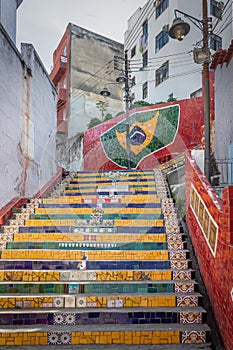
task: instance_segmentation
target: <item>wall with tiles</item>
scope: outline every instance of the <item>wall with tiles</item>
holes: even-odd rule
[[[139,161],[136,166],[137,169],[147,169],[154,168],[159,162],[163,162],[164,158],[171,156],[172,157],[176,156],[178,152],[182,152],[201,143],[201,126],[203,123],[203,118],[202,97],[157,105],[148,107],[140,108],[130,111],[130,120],[135,117],[132,115],[141,111],[149,111],[157,108],[161,108],[161,110],[178,105],[180,115],[178,123],[178,132],[176,132],[173,142],[162,148],[146,156]],[[121,167],[113,162],[107,157],[106,152],[103,148],[100,139],[102,135],[119,123],[125,118],[125,115],[123,114],[95,127],[92,128],[84,133],[84,149],[83,153],[84,157],[84,170],[109,170],[126,168],[123,166]],[[147,145],[145,146],[148,148],[151,146]],[[139,150],[135,150],[136,154]],[[149,138],[149,134],[146,136]]]
[[[233,315],[232,311],[233,305],[233,276],[232,272],[233,266],[233,190],[233,186],[227,187],[223,190],[222,200],[220,200],[213,189],[189,154],[187,154],[186,159],[186,220],[201,272],[211,303],[214,314],[226,349],[230,350],[233,343]]]
[[[1,141],[0,150],[1,168],[0,177],[1,189],[0,208],[15,197],[30,197],[46,183],[47,183],[56,172],[57,168],[55,157],[56,139],[56,91],[37,53],[31,44],[23,44],[21,48],[21,53],[19,52],[2,26],[0,24],[0,73],[1,77],[0,86],[0,137]]]

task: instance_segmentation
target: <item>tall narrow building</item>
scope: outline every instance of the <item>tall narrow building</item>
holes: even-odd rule
[[[23,0],[0,0],[0,23],[1,23],[13,42],[16,43],[16,24],[17,10],[21,4],[22,4]]]
[[[109,106],[105,112],[114,115],[123,110],[123,96],[122,87],[116,84],[116,70],[114,73],[114,57],[123,57],[123,44],[102,36],[71,23],[69,23],[63,36],[58,46],[53,55],[53,67],[50,76],[58,91],[57,114],[57,129],[61,139],[70,139],[76,135],[86,130],[88,124],[92,118],[97,118],[101,119],[101,111],[96,107],[96,102],[105,100],[100,94],[102,88],[107,87],[111,92],[108,102]]]

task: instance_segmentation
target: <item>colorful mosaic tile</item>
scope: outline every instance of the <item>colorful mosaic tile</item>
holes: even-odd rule
[[[173,271],[173,280],[191,280],[191,271]]]
[[[49,332],[48,335],[48,345],[67,345],[71,344],[71,340],[72,334],[71,332]]]
[[[185,324],[201,324],[202,322],[202,313],[200,312],[194,312],[188,311],[190,312],[181,312],[180,315],[180,323]]]
[[[170,252],[170,259],[173,260],[185,260],[186,258],[186,252]]]
[[[184,260],[185,261],[180,260],[182,261],[176,260],[178,261],[174,260],[170,262],[171,269],[178,270],[188,269],[188,261]]]
[[[194,284],[192,283],[187,283],[189,284],[183,283],[175,283],[175,292],[178,293],[193,293],[194,291]]]
[[[183,245],[182,236],[179,234],[169,234],[168,237],[168,249],[171,250],[181,250],[183,249]]]
[[[206,341],[206,332],[204,331],[186,331],[182,332],[182,344],[191,343],[191,344],[200,343],[205,343]]]
[[[198,297],[196,296],[185,296],[181,297],[177,297],[177,306],[187,307],[192,306],[192,307],[197,306],[198,306]]]

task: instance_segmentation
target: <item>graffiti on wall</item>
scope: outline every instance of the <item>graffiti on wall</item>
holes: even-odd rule
[[[160,150],[173,142],[177,133],[179,125],[180,113],[179,105],[174,105],[172,106],[159,108],[136,112],[129,116],[129,135],[130,153],[131,167],[136,168],[142,159]],[[100,141],[107,158],[116,164],[123,168],[127,168],[127,146],[126,139],[127,133],[126,129],[127,127],[125,118],[124,119],[101,135]]]
[[[190,205],[197,220],[203,232],[204,236],[213,255],[215,256],[216,252],[217,245],[218,231],[218,226],[210,214],[203,201],[193,185],[191,186],[190,199]]]

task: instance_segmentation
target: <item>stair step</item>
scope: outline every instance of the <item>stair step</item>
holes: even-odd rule
[[[82,249],[94,250],[98,249],[105,250],[145,250],[143,251],[151,250],[149,251],[156,250],[167,250],[168,246],[167,242],[128,242],[130,243],[124,242],[111,242],[113,243],[105,242],[63,242],[45,242],[47,241],[39,242],[17,242],[8,242],[6,247],[11,250],[16,249],[47,249],[74,250]]]
[[[203,299],[192,268],[185,236],[177,218],[172,200],[164,198],[167,190],[161,172],[157,171],[139,171],[107,172],[74,174],[57,186],[54,193],[55,198],[46,198],[42,200],[31,200],[23,210],[15,215],[1,231],[8,241],[7,246],[3,241],[0,262],[0,348],[35,349],[84,349],[112,349],[131,350],[135,345],[139,349],[209,349],[210,330],[206,322],[208,313],[202,307]]]
[[[177,324],[200,324],[206,322],[206,312],[202,307],[190,308],[183,308],[179,307],[169,308],[164,307],[164,308],[112,308],[104,309],[96,308],[90,309],[82,308],[78,310],[76,309],[51,309],[35,309],[31,310],[21,309],[5,310],[0,308],[0,325],[13,325],[17,326],[46,324],[51,325],[60,325],[64,327],[68,325],[93,324]]]
[[[146,307],[144,308],[153,307],[174,307],[179,306],[184,308],[202,306],[202,296],[198,293],[165,293],[167,294],[160,293],[156,293],[156,295],[146,293],[142,294],[138,293],[106,294],[90,294],[86,295],[77,293],[74,295],[61,293],[57,294],[51,293],[42,293],[44,294],[30,292],[30,294],[26,293],[3,293],[0,297],[0,309],[12,308],[10,309],[19,308],[27,309],[42,308],[51,308],[55,307],[60,308],[81,308],[86,307],[90,308],[97,307],[97,308],[120,307],[124,308],[127,307]]]
[[[94,344],[141,344],[178,344],[188,342],[195,338],[196,342],[205,343],[209,340],[210,334],[210,330],[208,326],[204,324],[186,325],[181,324],[177,325],[162,325],[156,325],[156,331],[154,325],[127,325],[127,331],[124,325],[70,325],[66,327],[66,331],[61,331],[61,327],[59,325],[51,326],[49,325],[25,326],[20,329],[10,326],[0,327],[0,345],[7,345],[7,338],[11,340],[12,343],[19,342],[15,344],[23,345],[46,344],[50,345],[63,344],[79,344],[83,345],[96,343]]]
[[[211,350],[211,343],[199,344],[179,344],[179,349],[178,349],[177,344],[173,345],[174,344],[169,344],[153,345],[149,344],[143,345],[137,345],[137,350],[206,350]],[[135,350],[135,345],[124,344],[102,345],[98,344],[94,345],[85,344],[85,350]],[[33,350],[79,350],[83,350],[83,345],[66,345],[64,349],[64,345],[54,345],[56,346],[50,345],[33,345]],[[0,350],[12,350],[16,348],[9,346],[0,346]],[[20,346],[20,350],[31,350],[30,346]]]
[[[134,270],[136,271],[141,270],[152,269],[157,271],[160,270],[171,270],[175,276],[179,275],[184,279],[191,279],[190,274],[192,272],[191,267],[191,260],[145,260],[147,261],[139,260],[129,260],[107,261],[103,260],[91,261],[87,260],[86,263],[86,271],[97,270]],[[69,270],[79,270],[82,260],[52,260],[27,260],[23,259],[19,260],[13,259],[0,259],[0,269],[3,270]]]
[[[192,280],[194,276],[194,272],[190,271],[189,276],[187,273],[179,274],[175,271],[169,270],[117,270],[113,271],[109,269],[107,270],[69,270],[66,271],[62,270],[38,270],[32,269],[32,265],[30,270],[0,270],[0,281],[19,281],[28,282],[32,281],[35,282],[39,281],[43,282],[60,281],[78,282],[85,281],[144,281],[169,281],[173,280],[178,281],[184,281]]]
[[[153,293],[162,293],[165,295],[168,293],[191,293],[198,292],[198,284],[193,281],[171,281],[151,281],[147,282],[143,281],[131,281],[127,283],[126,281],[95,281],[79,282],[71,281],[73,282],[65,281],[44,281],[38,282],[30,281],[26,283],[23,281],[18,281],[14,282],[10,281],[2,281],[0,287],[0,292],[2,296],[5,293],[42,293],[40,294],[49,293],[57,294],[61,293],[78,294],[76,293],[88,294],[102,294],[109,293],[107,294],[117,293],[121,294],[132,293],[148,294]]]

